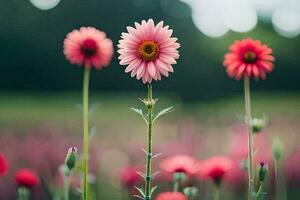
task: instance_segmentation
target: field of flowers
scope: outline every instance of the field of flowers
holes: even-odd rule
[[[32,188],[32,199],[63,199],[63,175],[62,168],[68,148],[75,145],[80,153],[82,151],[81,138],[81,121],[80,94],[62,93],[54,95],[22,94],[16,95],[2,94],[0,99],[1,151],[6,157],[10,166],[6,175],[0,179],[0,199],[16,199],[15,172],[22,168],[31,169],[38,175],[39,183]],[[161,97],[159,106],[155,110],[172,105],[176,109],[163,118],[153,128],[154,153],[163,153],[152,161],[154,170],[159,172],[154,180],[154,185],[160,185],[154,196],[167,191],[173,191],[173,182],[169,171],[177,167],[189,170],[193,168],[195,163],[191,160],[201,163],[216,156],[223,156],[232,160],[235,164],[225,177],[220,191],[222,199],[226,200],[239,199],[245,199],[247,192],[247,172],[242,168],[244,159],[247,154],[247,135],[243,117],[243,99],[240,95],[210,101],[183,103],[175,96],[171,94],[156,94]],[[133,199],[132,195],[137,193],[133,186],[143,186],[143,179],[135,173],[144,170],[145,155],[142,149],[145,145],[146,135],[146,129],[142,121],[130,108],[136,105],[143,105],[135,97],[144,96],[139,93],[121,94],[104,94],[98,95],[98,91],[92,91],[90,120],[93,134],[90,147],[90,189],[93,199]],[[255,136],[255,145],[258,150],[255,157],[256,163],[263,161],[268,163],[268,177],[264,191],[273,199],[276,193],[281,196],[277,199],[298,199],[300,195],[299,191],[300,183],[300,154],[299,143],[300,139],[297,133],[300,127],[298,121],[300,115],[299,94],[292,93],[282,94],[270,94],[254,93],[253,98],[253,116],[258,117],[265,116],[268,122],[263,131]],[[191,199],[214,199],[214,189],[212,181],[204,178],[197,172],[193,172],[179,187],[179,191],[187,191],[189,187],[196,187],[198,191],[196,197]],[[278,171],[279,187],[275,190],[274,173],[274,160],[272,150],[272,144],[275,137],[279,139],[283,144],[282,158],[278,161]],[[81,185],[80,176],[80,163],[70,176],[70,199],[81,199],[80,192]],[[78,159],[82,156],[79,152]]]
[[[160,0],[96,1],[27,0],[23,1],[0,2],[0,8],[5,7],[1,20],[0,41],[1,68],[0,89],[0,200],[253,200],[300,200],[300,138],[299,134],[300,102],[299,60],[300,4],[292,0],[274,0],[262,1],[242,0]]]

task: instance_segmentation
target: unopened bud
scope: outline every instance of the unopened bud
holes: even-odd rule
[[[251,122],[251,126],[253,133],[259,133],[266,125],[266,119],[264,118],[253,118]]]
[[[282,157],[283,151],[283,146],[282,141],[278,138],[274,138],[272,145],[272,150],[274,159],[278,160]]]
[[[268,171],[268,167],[266,163],[264,162],[260,162],[259,167],[259,181],[262,182],[264,181]]]
[[[174,181],[180,183],[182,183],[186,178],[186,174],[182,172],[177,172],[173,174]]]
[[[75,167],[76,163],[77,149],[76,147],[72,147],[68,149],[68,151],[65,161],[65,165],[69,168],[67,169],[71,170]]]
[[[144,99],[142,100],[148,110],[152,109],[155,104],[157,100],[158,99]]]
[[[184,194],[190,199],[193,199],[197,197],[198,193],[198,188],[194,186],[189,186],[191,187],[187,187],[183,189]]]

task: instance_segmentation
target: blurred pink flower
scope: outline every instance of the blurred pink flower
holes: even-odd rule
[[[135,185],[138,181],[140,177],[137,173],[139,170],[140,169],[136,166],[129,166],[122,168],[122,170],[120,172],[119,177],[122,184],[123,185],[130,188],[131,187]]]
[[[97,69],[101,69],[106,66],[108,66],[111,60],[113,53],[113,46],[112,41],[108,38],[106,38],[106,34],[104,32],[100,31],[93,27],[82,27],[78,30],[74,30],[67,35],[64,41],[64,53],[66,57],[72,64],[83,65],[87,68],[91,68],[93,65]]]
[[[241,161],[247,158],[248,154],[248,141],[246,127],[244,126],[239,125],[234,128],[234,132],[231,138],[232,138],[231,143],[230,157],[231,157],[235,160]],[[268,135],[267,133],[262,131],[258,134],[255,135],[253,143],[254,151],[256,151],[255,155],[254,156],[254,165],[258,164],[262,161],[269,162],[272,160],[272,150],[270,141],[268,139]]]
[[[232,168],[228,171],[224,177],[224,181],[226,184],[227,182],[229,186],[236,188],[240,188],[244,187],[246,183],[247,177],[246,169],[243,169],[242,167],[242,163],[240,163],[237,161],[233,161],[233,163]]]
[[[195,173],[197,169],[197,163],[195,159],[189,156],[185,155],[175,155],[175,156],[167,158],[161,162],[160,167],[165,171],[171,174],[178,172],[180,172],[185,173],[190,175]]]
[[[0,177],[5,175],[7,173],[9,166],[8,162],[5,156],[0,152]]]
[[[230,47],[230,52],[226,54],[223,64],[224,65],[229,76],[234,78],[238,80],[245,76],[249,78],[252,76],[256,79],[266,79],[266,73],[270,73],[273,70],[274,66],[272,62],[276,59],[271,55],[272,51],[273,50],[266,45],[262,44],[260,40],[254,40],[251,38],[247,38],[242,40],[236,40]]]
[[[37,175],[34,171],[27,169],[21,169],[17,171],[15,175],[15,179],[18,186],[22,186],[26,187],[31,188],[39,184],[39,179]]]
[[[212,179],[215,183],[219,185],[222,181],[224,176],[232,169],[234,163],[233,162],[229,157],[217,156],[216,156],[205,160],[199,164],[199,169],[198,167],[199,172],[199,176],[204,179]]]
[[[292,153],[286,158],[284,164],[285,162],[285,172],[287,180],[288,183],[291,184],[300,185],[300,150],[297,150]]]
[[[188,199],[183,193],[179,192],[162,192],[164,193],[160,193],[155,199],[156,200],[188,200]]]
[[[127,26],[128,33],[122,33],[121,38],[118,45],[119,49],[118,52],[120,55],[119,57],[121,65],[128,65],[125,71],[126,73],[131,72],[131,77],[136,76],[137,80],[142,79],[143,83],[151,83],[153,79],[157,81],[157,80],[161,80],[161,75],[168,77],[169,72],[173,72],[172,64],[176,64],[176,60],[174,60],[179,58],[179,54],[177,49],[180,47],[180,44],[176,42],[178,38],[171,37],[173,31],[167,26],[164,27],[162,21],[155,26],[153,21],[154,20],[150,19],[146,22],[144,19],[140,24],[136,22],[135,24],[135,28]]]

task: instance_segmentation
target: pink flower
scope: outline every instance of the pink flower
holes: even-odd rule
[[[139,175],[136,173],[139,171],[138,167],[134,166],[130,166],[123,168],[120,172],[120,180],[123,185],[127,187],[131,187],[135,185],[139,179]]]
[[[119,49],[118,52],[120,55],[119,57],[121,65],[128,65],[125,71],[126,73],[131,72],[131,77],[136,76],[137,80],[142,79],[143,83],[151,83],[153,79],[156,81],[161,79],[161,75],[168,77],[169,72],[173,72],[172,64],[178,63],[174,60],[179,58],[179,53],[177,49],[180,47],[180,44],[176,42],[178,38],[171,37],[172,31],[168,26],[164,26],[162,21],[155,26],[153,21],[154,20],[150,19],[146,22],[144,19],[140,24],[136,22],[135,24],[135,28],[127,26],[128,33],[122,33],[121,38],[118,45]]]
[[[265,73],[269,73],[273,70],[274,66],[272,62],[276,59],[271,55],[272,51],[267,45],[263,44],[258,40],[254,40],[250,38],[239,40],[235,41],[230,47],[230,52],[226,54],[223,64],[225,67],[227,72],[230,77],[234,77],[238,80],[245,76],[249,78],[253,75],[255,79],[265,79],[266,77]]]
[[[288,184],[293,185],[300,185],[300,150],[296,150],[289,155],[288,155],[284,162],[285,172]]]
[[[15,179],[18,186],[24,186],[30,188],[35,186],[39,183],[39,179],[35,172],[32,171],[28,169],[21,169],[16,172]]]
[[[178,155],[171,157],[164,160],[162,162],[160,165],[161,168],[165,171],[172,174],[175,173],[179,172],[188,174],[192,174],[196,172],[196,169],[197,163],[195,159],[189,156],[185,155]]]
[[[0,177],[5,175],[7,173],[9,166],[8,162],[4,155],[0,152]]]
[[[180,192],[162,192],[164,193],[160,193],[155,199],[156,200],[188,200],[186,196],[182,193]]]
[[[229,183],[227,184],[233,188],[238,189],[244,188],[247,178],[246,174],[247,170],[242,168],[244,164],[239,162],[235,160],[234,159],[232,168],[228,171],[224,177],[224,182]]]
[[[74,30],[67,35],[64,41],[64,53],[66,57],[72,64],[82,65],[89,69],[93,66],[97,69],[101,69],[106,66],[108,66],[111,60],[113,53],[113,47],[111,39],[106,38],[106,34],[104,32],[100,31],[95,28],[91,27],[82,27],[78,30]]]
[[[248,147],[247,149],[248,142],[248,138],[246,128],[243,124],[243,126],[236,126],[235,129],[236,132],[232,135],[231,144],[231,150],[230,155],[232,159],[242,161],[246,159],[247,159],[248,153]],[[256,151],[255,155],[253,157],[253,163],[258,164],[262,161],[270,162],[273,158],[272,157],[272,152],[271,145],[268,138],[268,134],[265,132],[260,132],[262,133],[256,135],[253,140],[253,146]]]
[[[200,177],[204,178],[208,178],[211,179],[219,186],[222,181],[224,176],[228,171],[232,169],[233,165],[233,161],[229,158],[220,156],[216,156],[206,160],[199,164],[199,173]]]

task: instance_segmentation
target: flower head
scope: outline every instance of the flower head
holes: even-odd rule
[[[130,166],[123,168],[120,172],[119,177],[121,182],[124,186],[131,187],[135,185],[139,179],[139,175],[136,173],[139,171],[138,167],[134,166]]]
[[[87,68],[95,67],[97,69],[101,69],[109,64],[111,60],[113,53],[113,47],[112,42],[108,37],[107,39],[105,33],[92,27],[82,27],[78,30],[74,30],[67,35],[64,41],[64,52],[65,56],[72,64],[83,65]]]
[[[199,164],[199,175],[204,178],[209,178],[213,180],[217,185],[220,185],[222,181],[224,176],[233,166],[233,161],[229,158],[220,156],[216,156],[208,159]]]
[[[247,39],[239,40],[235,41],[230,47],[230,52],[226,54],[223,64],[224,65],[229,76],[238,80],[245,76],[249,79],[252,75],[256,79],[266,79],[266,73],[270,73],[273,70],[274,66],[272,62],[276,59],[271,55],[272,51],[267,45],[263,44],[258,40],[254,40],[250,38],[245,38]]]
[[[135,28],[131,27],[127,27],[128,33],[122,33],[121,38],[118,45],[119,49],[118,52],[120,55],[119,57],[121,65],[128,65],[125,71],[126,73],[131,72],[131,77],[136,76],[137,80],[142,79],[143,83],[151,83],[153,79],[157,81],[157,80],[161,80],[161,75],[168,77],[169,72],[173,72],[172,64],[176,64],[176,60],[174,60],[179,58],[179,53],[177,49],[180,47],[180,44],[176,42],[178,38],[171,37],[172,31],[168,26],[164,26],[162,21],[155,26],[153,21],[154,20],[150,19],[146,22],[144,19],[140,24],[136,22],[135,24]]]
[[[263,182],[265,179],[266,175],[268,172],[268,166],[265,162],[261,161],[263,162],[260,162],[258,169],[259,167],[259,178],[260,182]]]
[[[155,199],[156,200],[188,200],[186,196],[182,193],[180,192],[162,192],[164,193],[160,193]]]
[[[17,171],[15,175],[15,179],[18,186],[22,186],[30,188],[36,186],[38,183],[39,185],[39,179],[36,173],[35,172],[28,169],[21,169]]]
[[[191,174],[195,173],[197,164],[195,159],[189,156],[185,155],[177,155],[163,160],[160,166],[163,170],[167,172],[172,174],[176,173],[180,173]]]
[[[76,164],[77,148],[78,147],[72,147],[68,149],[68,151],[67,155],[65,159],[65,165],[67,166],[68,170],[72,170],[75,166]]]
[[[282,158],[283,152],[284,150],[282,141],[278,138],[274,138],[273,141],[272,146],[272,150],[274,159],[278,160]]]
[[[0,176],[3,176],[7,173],[9,166],[8,162],[5,157],[1,152],[0,154]]]

